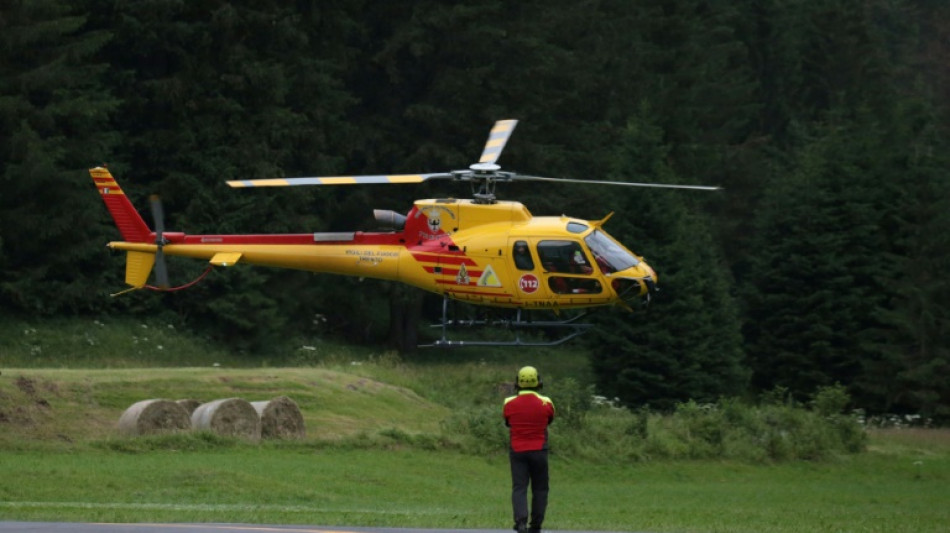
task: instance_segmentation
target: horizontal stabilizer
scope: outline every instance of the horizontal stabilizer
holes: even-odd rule
[[[226,267],[232,266],[238,262],[242,255],[240,252],[222,252],[214,254],[210,261],[211,265]]]

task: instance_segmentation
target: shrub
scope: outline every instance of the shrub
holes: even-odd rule
[[[856,419],[839,413],[850,401],[839,387],[818,390],[809,409],[790,400],[782,393],[770,395],[767,403],[756,405],[734,399],[723,399],[715,403],[701,404],[691,401],[680,404],[669,414],[654,413],[646,409],[632,410],[605,404],[587,403],[576,399],[580,386],[568,393],[562,382],[559,387],[558,420],[551,428],[551,452],[563,457],[587,460],[636,461],[671,459],[730,459],[757,463],[794,460],[819,460],[845,453],[857,453],[865,449],[867,436]],[[476,408],[456,413],[444,424],[443,429],[462,439],[462,450],[480,454],[507,449],[507,432],[497,408]]]
[[[558,426],[566,426],[578,430],[583,429],[585,417],[593,405],[594,390],[593,386],[582,386],[575,378],[567,378],[557,382],[557,398],[554,399]]]
[[[812,410],[818,414],[824,416],[832,416],[844,413],[846,408],[850,402],[850,397],[845,387],[838,383],[833,386],[821,387],[815,393],[811,401]]]
[[[463,450],[480,455],[490,453],[508,451],[508,435],[501,412],[501,408],[497,406],[482,406],[465,409],[458,409],[442,423],[442,430],[449,438],[459,441]]]

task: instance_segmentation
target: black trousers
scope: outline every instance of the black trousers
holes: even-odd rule
[[[527,522],[529,515],[527,500],[527,495],[530,483],[532,497],[530,513],[531,522],[530,529],[540,529],[543,522],[547,505],[549,488],[548,455],[547,450],[523,452],[510,452],[510,460],[512,483],[512,505],[515,523]]]

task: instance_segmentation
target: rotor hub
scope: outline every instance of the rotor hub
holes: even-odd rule
[[[477,173],[490,172],[494,172],[499,171],[501,167],[495,163],[481,162],[479,163],[471,164],[469,168]]]

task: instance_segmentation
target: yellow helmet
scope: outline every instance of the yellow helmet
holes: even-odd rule
[[[518,371],[516,383],[519,388],[540,388],[542,383],[538,373],[537,369],[531,366],[525,366]]]

